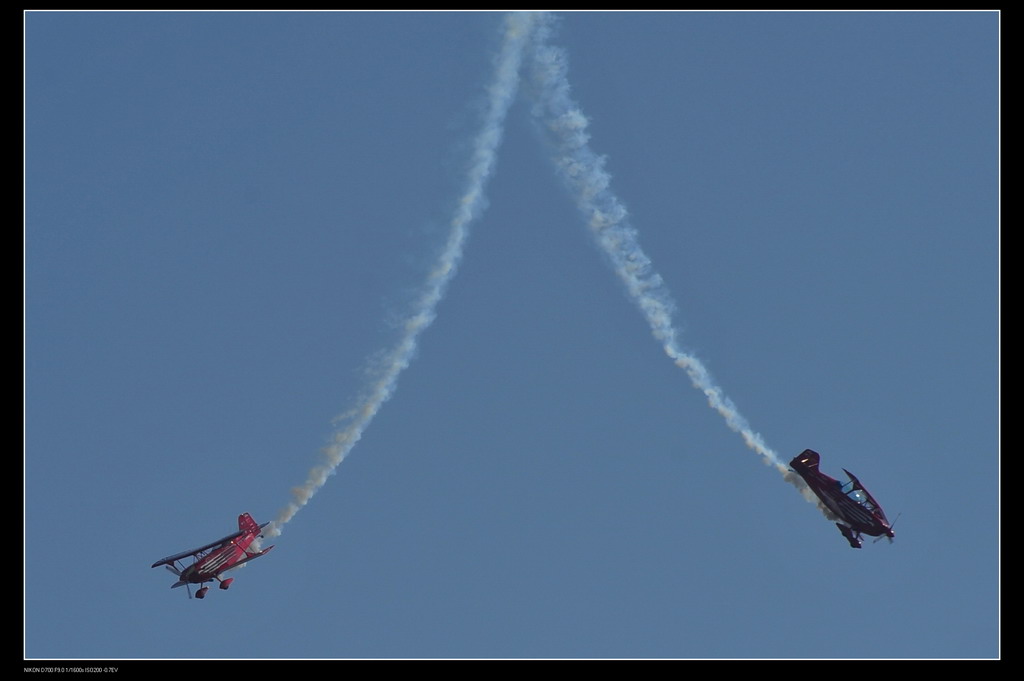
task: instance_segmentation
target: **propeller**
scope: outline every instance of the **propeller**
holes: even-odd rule
[[[879,541],[884,537],[888,538],[890,544],[894,543],[893,542],[893,536],[884,534],[876,538],[873,543],[877,543]],[[901,513],[896,516],[896,518],[889,526],[889,532],[892,533],[896,522],[900,519]]]
[[[179,577],[179,582],[172,586],[173,589],[176,586],[180,586],[181,584],[180,578],[182,574],[181,570],[174,566],[170,564],[165,564],[166,569],[174,574]],[[184,582],[188,594],[188,598],[191,599],[192,597],[190,589],[188,582]]]

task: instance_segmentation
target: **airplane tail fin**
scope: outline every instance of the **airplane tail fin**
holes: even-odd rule
[[[249,513],[242,513],[238,519],[238,526],[240,531],[248,533],[259,533],[260,527],[251,516]]]
[[[819,468],[820,456],[818,453],[810,449],[806,449],[791,461],[791,465],[795,468],[798,466],[804,470],[815,469]]]

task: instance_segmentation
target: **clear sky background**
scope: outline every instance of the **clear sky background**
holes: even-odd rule
[[[568,50],[572,87],[644,248],[674,295],[681,338],[785,462],[808,446],[820,452],[825,473],[855,472],[896,521],[896,539],[851,550],[834,526],[750,451],[663,352],[592,239],[553,167],[523,96],[511,108],[485,215],[475,223],[461,266],[398,389],[321,492],[286,526],[274,552],[236,572],[233,588],[191,601],[153,561],[226,535],[244,510],[269,521],[286,505],[334,431],[331,419],[357,403],[369,361],[398,338],[396,327],[433,263],[459,195],[501,31],[497,13],[30,13],[25,16],[26,78],[24,654],[32,658],[988,658],[1000,656],[998,13],[570,13],[554,39]]]

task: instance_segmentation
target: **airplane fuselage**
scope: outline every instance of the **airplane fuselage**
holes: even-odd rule
[[[220,589],[227,589],[234,578],[221,579],[221,575],[226,571],[240,566],[269,552],[273,545],[258,551],[250,551],[250,546],[261,536],[261,529],[270,523],[257,524],[247,512],[238,517],[238,531],[220,539],[197,548],[181,552],[164,558],[154,563],[152,567],[164,566],[178,577],[178,581],[171,585],[172,588],[193,584],[202,584],[215,580],[220,582]],[[208,587],[202,587],[195,596],[202,599],[208,590]],[[181,566],[179,562],[190,558],[195,561],[189,566]]]
[[[877,537],[883,536],[894,537],[894,533],[881,508],[853,475],[844,469],[850,479],[849,483],[844,484],[819,470],[819,455],[812,450],[806,450],[789,463],[822,502],[840,521],[836,523],[844,536],[854,548],[859,548],[859,534]]]
[[[201,583],[217,579],[220,573],[230,568],[245,556],[245,550],[254,538],[243,536],[206,556],[196,563],[183,570],[180,578],[182,582]]]

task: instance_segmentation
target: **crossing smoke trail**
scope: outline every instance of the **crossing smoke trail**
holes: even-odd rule
[[[338,418],[348,422],[348,426],[333,433],[331,444],[324,449],[325,462],[310,470],[306,483],[292,490],[293,500],[265,530],[264,536],[271,537],[281,534],[283,527],[312,498],[355,445],[381,407],[394,393],[400,373],[409,365],[415,353],[419,336],[434,320],[436,307],[454,275],[462,256],[470,224],[481,215],[485,207],[484,188],[494,169],[506,114],[517,92],[522,55],[537,17],[532,13],[513,13],[505,18],[503,43],[496,64],[495,80],[488,89],[483,128],[474,140],[471,167],[468,174],[466,191],[460,199],[451,223],[448,239],[435,267],[429,274],[411,315],[403,324],[401,340],[384,356],[378,378],[369,386],[357,407]]]
[[[534,99],[533,114],[546,128],[554,148],[554,160],[559,173],[567,183],[594,237],[610,259],[613,267],[649,324],[653,334],[671,360],[688,374],[694,386],[704,393],[710,406],[724,418],[729,428],[740,434],[747,446],[763,457],[766,464],[773,466],[808,499],[827,512],[799,477],[790,471],[758,433],[754,432],[732,402],[715,382],[700,359],[681,349],[673,322],[674,305],[667,287],[638,243],[636,230],[630,223],[626,209],[610,188],[610,176],[604,169],[604,158],[594,153],[589,146],[588,120],[570,95],[566,52],[562,49],[551,46],[552,18],[546,15],[539,19],[531,45],[529,70]]]

